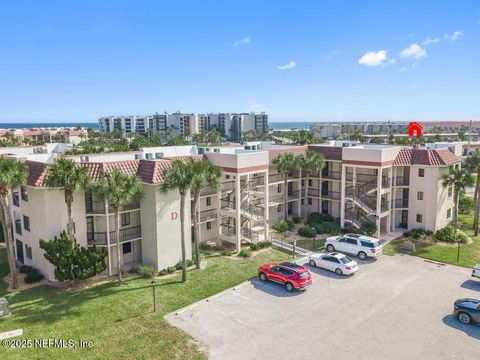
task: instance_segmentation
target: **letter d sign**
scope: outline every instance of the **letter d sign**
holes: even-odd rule
[[[178,213],[176,212],[171,212],[171,220],[173,220],[177,219],[178,215]]]

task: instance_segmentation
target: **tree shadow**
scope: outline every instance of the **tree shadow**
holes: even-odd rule
[[[474,338],[478,340],[480,340],[480,325],[478,324],[469,324],[467,325],[462,323],[452,314],[445,316],[442,320],[444,324],[455,329],[462,331],[469,336]]]

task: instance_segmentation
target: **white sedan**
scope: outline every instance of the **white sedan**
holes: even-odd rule
[[[335,272],[338,275],[349,275],[355,273],[359,268],[357,262],[351,259],[347,256],[343,254],[335,252],[326,254],[324,253],[318,253],[312,254],[309,258],[309,262],[310,266],[314,267],[318,267]]]

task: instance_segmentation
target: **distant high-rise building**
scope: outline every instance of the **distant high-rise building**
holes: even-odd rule
[[[165,132],[168,128],[172,129],[174,135],[180,135],[191,136],[197,133],[207,131],[216,130],[223,136],[233,141],[242,141],[242,134],[247,131],[255,129],[261,132],[266,132],[269,130],[268,123],[268,115],[264,113],[219,113],[197,114],[186,114],[178,112],[170,114],[156,114],[148,116],[117,116],[101,117],[99,121],[101,132],[112,132],[115,130],[120,130],[127,135],[133,133],[144,135],[157,132]]]

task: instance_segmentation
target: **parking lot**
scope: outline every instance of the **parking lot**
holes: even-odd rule
[[[177,315],[171,313],[166,317],[171,323],[187,332],[204,345],[211,359],[285,359],[289,358],[332,359],[480,359],[480,325],[462,325],[452,315],[453,301],[462,297],[480,298],[480,282],[470,280],[471,270],[439,264],[406,255],[397,255],[393,257],[385,256],[361,264],[360,269],[353,277],[342,277],[324,270],[308,267],[312,274],[313,284],[304,292],[297,291],[289,293],[280,285],[273,283],[263,283],[256,279],[249,284],[236,290],[230,290],[211,300],[201,302],[196,306]]]

